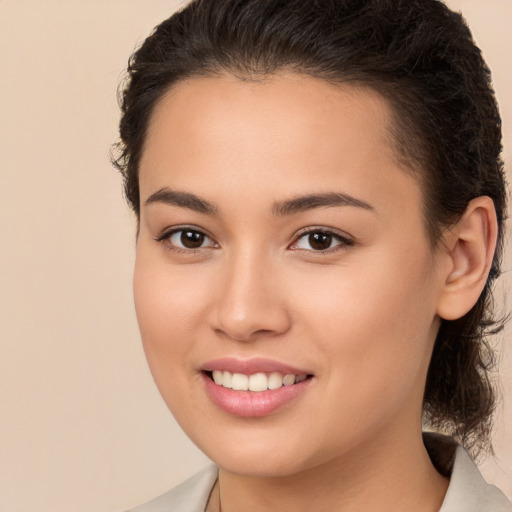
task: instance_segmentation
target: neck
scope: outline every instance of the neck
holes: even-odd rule
[[[368,443],[365,448],[355,447],[351,453],[290,476],[267,477],[239,475],[220,469],[218,487],[212,495],[212,503],[218,502],[214,508],[222,512],[261,512],[276,508],[281,512],[331,511],[350,512],[360,511],[397,512],[414,510],[418,512],[433,512],[439,510],[449,482],[435,470],[425,449],[420,430],[417,435],[400,438],[398,443],[384,443],[379,435],[379,442]]]

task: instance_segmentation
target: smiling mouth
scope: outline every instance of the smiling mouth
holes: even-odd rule
[[[234,373],[227,371],[216,370],[204,372],[208,377],[219,386],[237,391],[243,391],[260,392],[279,389],[279,388],[292,386],[313,377],[309,374],[302,374],[298,375],[292,374],[285,374],[278,372],[265,373],[261,372],[248,375],[240,373]]]

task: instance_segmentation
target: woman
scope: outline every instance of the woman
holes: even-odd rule
[[[466,451],[488,447],[494,396],[489,377],[493,359],[485,337],[500,327],[492,318],[491,285],[498,275],[506,194],[502,168],[500,120],[487,68],[462,19],[437,0],[196,0],[161,24],[132,57],[122,102],[120,155],[116,163],[124,175],[126,195],[139,220],[134,286],[137,315],[148,362],[161,395],[184,430],[216,464],[177,488],[134,511],[260,511],[270,509],[336,511],[504,511],[512,508],[500,491],[484,482]],[[422,427],[450,435],[422,433]]]

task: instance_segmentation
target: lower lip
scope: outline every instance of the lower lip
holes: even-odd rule
[[[309,386],[312,379],[309,378],[299,383],[289,386],[283,386],[277,389],[259,392],[243,391],[237,391],[215,384],[208,375],[203,373],[203,378],[207,393],[212,401],[220,408],[227,413],[235,416],[244,417],[260,417],[272,414],[295,400],[303,394]]]

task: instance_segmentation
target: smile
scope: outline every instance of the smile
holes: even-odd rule
[[[242,362],[231,359],[225,359],[209,364],[210,368],[204,368],[201,372],[204,388],[211,401],[222,410],[232,416],[243,417],[261,417],[276,413],[294,403],[302,397],[315,381],[314,375],[291,367],[266,360],[255,360],[247,362]]]
[[[240,373],[235,373],[225,370],[214,370],[211,376],[216,385],[239,391],[263,392],[263,391],[279,389],[284,386],[290,386],[303,381],[307,379],[308,375],[304,374],[297,375],[293,374],[283,374],[279,372],[265,373],[261,372],[248,375]]]

